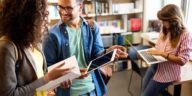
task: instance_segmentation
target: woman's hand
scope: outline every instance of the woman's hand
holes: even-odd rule
[[[65,88],[69,88],[72,84],[72,80],[69,80],[62,82],[60,86],[60,87]]]
[[[54,80],[64,75],[65,75],[70,72],[71,69],[74,69],[72,68],[63,68],[61,67],[65,65],[64,64],[60,64],[62,65],[59,65],[52,70],[46,74],[45,74],[44,78],[46,82],[48,82],[52,80]]]
[[[164,52],[153,48],[153,49],[148,50],[147,53],[151,54],[152,55],[157,55],[161,56],[165,58],[168,58],[168,53],[166,53]]]
[[[163,53],[165,53],[161,51],[156,49],[150,49],[146,52],[149,54],[154,55],[158,55],[162,56]]]

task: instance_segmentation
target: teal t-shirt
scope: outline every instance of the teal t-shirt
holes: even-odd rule
[[[77,59],[78,63],[80,69],[83,69],[87,67],[87,65],[85,59],[84,53],[83,40],[82,35],[81,37],[82,31],[81,33],[81,28],[75,29],[73,29],[68,26],[67,28],[69,39],[69,43],[71,56],[75,55]],[[89,74],[88,77],[87,77],[83,79],[76,79],[72,81],[71,92],[70,91],[71,95],[72,96],[77,96],[90,92],[95,89],[95,88],[91,74]]]

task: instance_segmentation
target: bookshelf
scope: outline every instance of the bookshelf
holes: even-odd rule
[[[119,39],[117,40],[116,40],[116,36],[117,38],[121,37],[125,39],[120,39],[120,43],[121,42],[124,42],[125,46],[127,43],[124,41],[121,40],[128,39],[134,44],[138,44],[141,43],[140,35],[143,29],[142,23],[144,22],[143,17],[143,13],[144,3],[143,5],[144,0],[84,0],[83,5],[84,3],[84,7],[83,11],[82,16],[86,18],[90,18],[95,19],[98,23],[99,24],[104,43],[107,42],[106,46],[104,47],[111,46],[114,44],[118,44],[118,42],[113,42],[115,41],[113,40],[119,41]],[[48,18],[49,18],[50,25],[52,25],[56,23],[60,18],[58,14],[56,6],[57,4],[57,0],[48,0],[48,7],[49,13],[50,13]]]

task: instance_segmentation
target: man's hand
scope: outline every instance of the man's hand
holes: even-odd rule
[[[121,59],[129,57],[127,56],[129,55],[125,52],[119,49],[117,49],[117,51],[116,58]]]
[[[88,76],[88,74],[87,69],[80,69],[81,75],[81,76],[76,79],[82,79]]]
[[[118,45],[115,45],[111,47],[107,49],[106,48],[106,52],[113,51],[111,50],[117,49],[116,59],[120,59],[127,58],[128,57],[128,53],[123,51],[127,49],[126,48],[122,46]]]
[[[105,52],[113,51],[111,50],[117,49],[124,50],[125,48],[125,47],[118,45],[113,45],[113,46],[105,50],[108,50]]]

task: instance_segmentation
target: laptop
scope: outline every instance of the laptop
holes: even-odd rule
[[[115,60],[115,56],[117,49],[115,49],[111,51],[106,53],[106,54],[100,56],[90,61],[90,63],[89,63],[87,68],[88,72],[91,72],[101,67],[111,63]]]
[[[167,59],[161,56],[153,55],[147,53],[148,49],[149,50],[153,48],[150,48],[138,50],[131,44],[129,40],[126,39],[126,40],[128,43],[140,56],[148,65],[155,64],[167,61]]]

